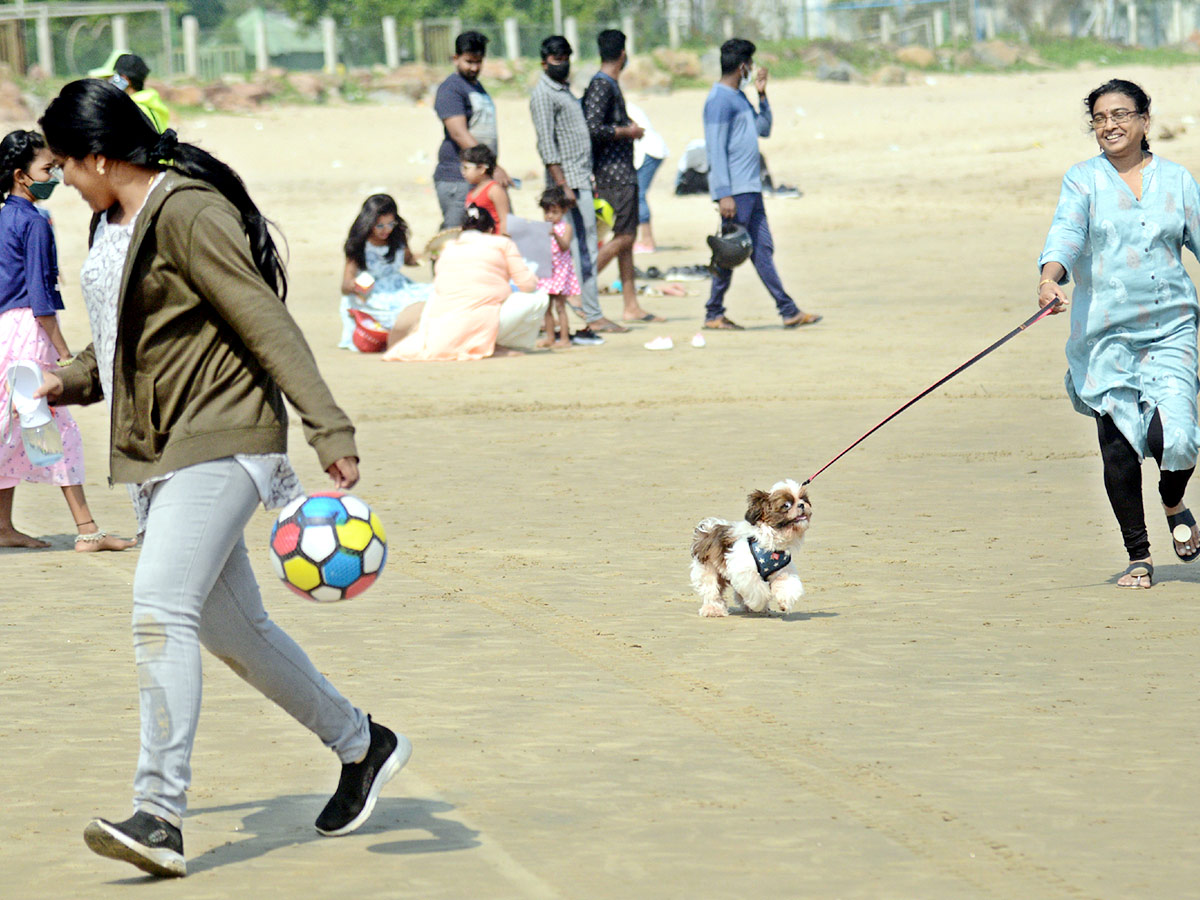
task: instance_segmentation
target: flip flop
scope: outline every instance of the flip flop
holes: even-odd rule
[[[648,313],[643,316],[630,319],[626,318],[625,321],[634,322],[660,323],[668,321],[664,318],[650,313]]]
[[[1133,575],[1138,579],[1134,584],[1117,586],[1130,589],[1149,589],[1152,585],[1152,581],[1154,568],[1152,564],[1148,562],[1142,561],[1132,563],[1120,575]],[[1141,580],[1143,578],[1148,579],[1144,585]]]
[[[608,322],[604,324],[597,324],[593,323],[590,327],[592,331],[600,333],[628,333],[630,329],[613,322]]]
[[[745,329],[723,316],[716,319],[706,320],[703,325],[704,328],[718,330],[731,330],[740,331]]]
[[[1186,542],[1192,537],[1192,529],[1196,524],[1195,518],[1189,509],[1185,509],[1179,513],[1167,516],[1167,522],[1172,530],[1173,548],[1177,557],[1185,563],[1190,563],[1200,559],[1200,550],[1188,555],[1180,553],[1177,544]]]
[[[823,316],[819,314],[801,312],[795,316],[784,320],[783,325],[784,328],[794,328],[814,324],[822,320]]]

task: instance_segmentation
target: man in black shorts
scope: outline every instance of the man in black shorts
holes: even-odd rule
[[[614,214],[613,235],[598,252],[597,271],[601,271],[614,256],[617,260],[624,301],[624,320],[631,321],[661,322],[665,320],[643,309],[638,302],[634,278],[633,247],[638,217],[638,185],[633,160],[633,142],[644,135],[643,129],[631,121],[627,113],[618,78],[627,61],[626,36],[618,30],[604,30],[597,37],[601,63],[600,70],[592,79],[583,95],[584,114],[592,144],[593,168],[597,197],[611,204]]]

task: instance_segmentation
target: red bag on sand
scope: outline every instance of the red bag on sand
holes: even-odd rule
[[[388,330],[383,328],[372,316],[360,310],[352,309],[350,311],[355,320],[356,324],[352,337],[353,344],[360,352],[369,353],[383,352],[386,348]]]

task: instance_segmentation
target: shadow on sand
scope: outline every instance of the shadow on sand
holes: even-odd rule
[[[261,857],[277,849],[329,839],[316,832],[311,820],[327,798],[319,795],[285,795],[274,799],[231,805],[196,808],[189,811],[188,818],[209,814],[246,811],[238,839],[213,848],[196,857],[188,859],[188,876]],[[479,846],[476,831],[443,816],[455,808],[445,801],[415,798],[380,798],[370,819],[354,835],[388,838],[367,847],[368,852],[399,855],[459,851]],[[136,876],[109,882],[116,884],[136,884],[162,881],[152,876]],[[419,834],[401,838],[398,833],[411,831]]]

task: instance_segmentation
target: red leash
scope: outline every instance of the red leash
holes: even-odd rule
[[[917,402],[938,388],[1002,345],[1051,313],[1061,304],[1056,300],[1041,309],[1007,334],[905,403],[849,445],[804,482],[807,485],[868,437]]]

